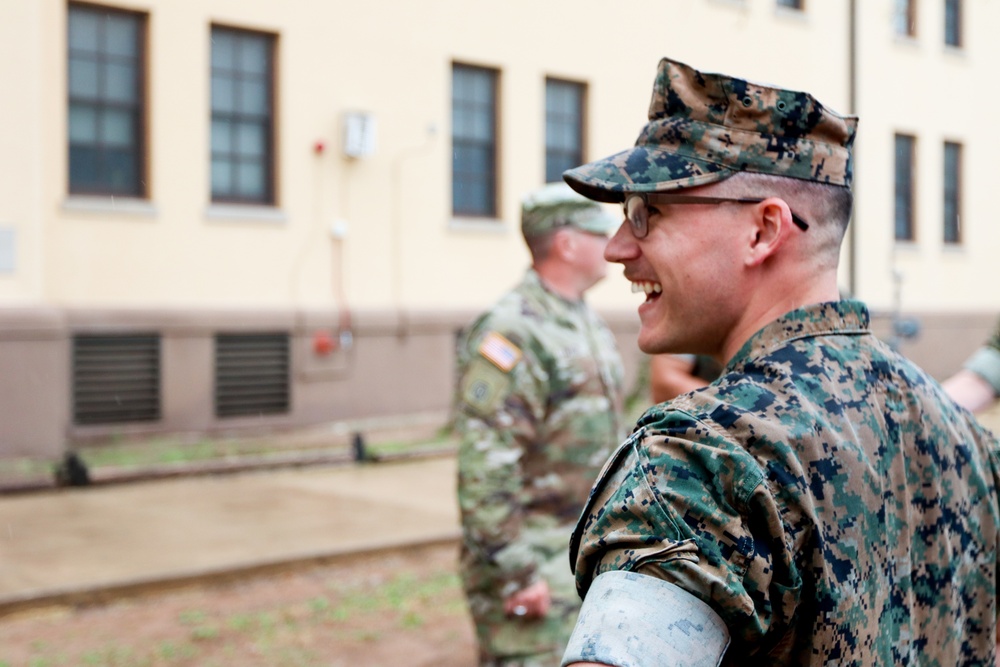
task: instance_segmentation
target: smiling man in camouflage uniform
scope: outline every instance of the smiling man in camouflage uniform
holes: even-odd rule
[[[596,476],[621,433],[622,366],[612,333],[583,300],[584,293],[607,274],[603,254],[608,234],[618,220],[562,183],[543,188],[525,199],[522,210],[522,231],[534,261],[521,283],[474,323],[460,345],[458,359],[457,426],[461,435],[458,489],[463,531],[462,576],[478,636],[481,665],[557,666],[580,604],[567,563],[569,537]]]
[[[650,409],[604,468],[574,535],[571,551],[579,590],[586,598],[565,656],[566,664],[659,665],[993,665],[995,653],[998,552],[998,444],[926,374],[873,336],[866,307],[860,302],[838,300],[838,255],[851,209],[852,145],[857,119],[836,114],[807,94],[697,70],[664,58],[655,81],[648,123],[633,149],[566,172],[565,179],[577,190],[599,201],[625,203],[626,220],[608,243],[606,258],[624,265],[625,277],[649,296],[640,307],[639,345],[645,352],[710,354],[726,365],[720,378],[707,387]]]

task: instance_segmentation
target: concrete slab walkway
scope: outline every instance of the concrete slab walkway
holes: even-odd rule
[[[0,498],[0,616],[41,604],[80,602],[129,591],[257,571],[334,558],[346,554],[456,539],[459,533],[455,488],[455,457],[438,457],[400,462],[271,470],[220,476],[181,478],[140,483],[57,490]]]

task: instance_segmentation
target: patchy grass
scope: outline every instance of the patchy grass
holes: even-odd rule
[[[0,667],[168,667],[248,665],[302,667],[317,665],[466,664],[471,655],[471,630],[459,579],[455,571],[454,548],[433,547],[389,558],[364,561],[346,570],[333,567],[220,588],[158,596],[71,611],[68,616],[0,620]],[[453,662],[428,658],[434,652],[457,653]]]

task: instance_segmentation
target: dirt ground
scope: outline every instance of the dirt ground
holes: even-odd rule
[[[438,545],[351,559],[334,564],[259,578],[146,595],[96,606],[42,609],[0,619],[0,667],[116,666],[139,667],[181,666],[220,667],[232,665],[269,667],[344,666],[422,666],[463,667],[475,664],[474,635],[456,573],[457,546]]]

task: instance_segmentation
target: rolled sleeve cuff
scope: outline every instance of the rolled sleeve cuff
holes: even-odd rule
[[[678,586],[650,576],[622,571],[610,571],[595,577],[588,592],[561,663],[563,667],[578,662],[596,662],[617,667],[645,667],[659,665],[673,665],[679,667],[718,667],[730,642],[728,628],[711,607]]]
[[[980,376],[992,386],[995,395],[1000,395],[1000,351],[991,347],[982,347],[973,354],[965,364],[965,368],[975,373]]]

